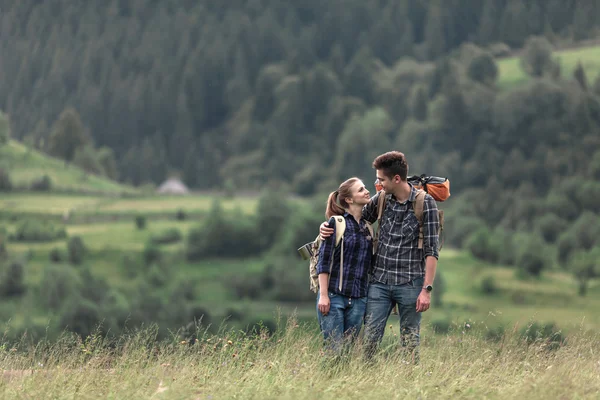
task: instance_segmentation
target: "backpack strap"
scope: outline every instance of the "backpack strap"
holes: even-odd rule
[[[386,195],[385,191],[381,190],[379,196],[377,206],[378,214],[377,219],[378,223],[379,223],[382,217],[385,206]]]
[[[372,239],[373,239],[374,235],[374,232],[372,224],[369,224],[371,223],[365,221],[366,223],[367,228]]]
[[[417,190],[417,193],[413,202],[413,210],[417,219],[419,223],[419,229],[418,246],[419,250],[423,248],[423,239],[424,235],[423,230],[423,220],[424,202],[426,194],[425,190]]]
[[[372,234],[373,242],[373,254],[376,254],[377,249],[379,240],[379,236],[381,224],[381,220],[386,204],[386,194],[384,190],[380,190],[377,205],[377,230],[373,236]]]
[[[336,225],[335,228],[336,233],[335,242],[335,243],[336,248],[339,244],[345,232],[346,226],[346,221],[344,217],[345,216],[334,216]]]
[[[335,248],[341,243],[340,256],[340,279],[338,287],[338,290],[342,291],[343,275],[343,269],[344,247],[344,243],[343,236],[345,232],[346,228],[346,221],[344,216],[334,216],[335,222],[335,230],[336,234],[335,241]],[[331,272],[333,267],[333,255],[332,253],[330,268],[330,272],[329,277],[331,276]]]

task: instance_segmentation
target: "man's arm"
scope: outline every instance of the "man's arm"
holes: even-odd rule
[[[379,196],[382,194],[379,191],[376,195],[371,198],[369,202],[363,207],[362,212],[362,216],[367,222],[373,223],[377,220],[378,212],[377,207]]]
[[[439,238],[438,234],[439,218],[437,206],[436,202],[430,195],[426,195],[424,203],[423,218],[423,246],[425,261],[425,268],[424,287],[428,285],[433,285],[435,277],[437,265],[437,261],[439,256],[438,247]],[[423,312],[429,310],[431,299],[431,293],[427,291],[423,288],[417,300],[416,308],[417,312]]]

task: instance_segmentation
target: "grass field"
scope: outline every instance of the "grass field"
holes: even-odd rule
[[[573,75],[573,71],[579,62],[581,62],[587,75],[588,80],[591,85],[600,73],[600,46],[595,46],[554,52],[554,56],[559,60],[561,67],[561,72],[564,77],[571,78]],[[498,84],[500,88],[505,89],[515,87],[527,81],[529,77],[522,69],[520,65],[520,57],[512,57],[503,59],[497,61],[499,72]]]
[[[124,216],[170,214],[174,217],[179,210],[193,214],[204,213],[210,210],[215,200],[219,202],[224,211],[231,212],[239,212],[246,215],[255,213],[258,202],[258,197],[225,197],[221,195],[211,195],[207,194],[183,196],[141,196],[133,198],[125,198],[83,195],[41,194],[22,192],[24,193],[6,193],[0,199],[0,209],[5,213],[21,215],[33,214],[37,215],[42,214],[52,215],[59,217],[68,213],[71,218],[101,216]]]
[[[33,149],[29,149],[21,143],[11,140],[7,146],[0,147],[0,165],[8,170],[13,184],[17,187],[28,188],[34,180],[38,179],[45,175],[50,177],[54,189],[62,191],[80,191],[110,194],[139,193],[137,189],[103,178],[85,174],[80,168],[70,165],[66,165],[61,161],[47,156]]]
[[[134,332],[113,342],[94,336],[84,343],[68,336],[54,343],[41,343],[34,347],[22,346],[3,348],[3,373],[0,379],[0,392],[4,398],[64,398],[93,399],[99,398],[206,399],[242,398],[247,399],[381,399],[402,398],[437,399],[597,399],[600,395],[600,336],[596,333],[574,332],[562,345],[552,351],[547,340],[526,342],[519,333],[510,332],[495,341],[485,340],[482,331],[456,332],[445,335],[426,334],[422,342],[421,363],[414,366],[391,341],[384,341],[382,353],[371,363],[364,363],[359,343],[342,362],[335,362],[321,353],[319,336],[311,329],[291,318],[283,321],[273,336],[261,334],[246,335],[233,331],[223,331],[216,335],[199,334],[199,341],[193,344],[175,341],[152,346],[153,330]]]

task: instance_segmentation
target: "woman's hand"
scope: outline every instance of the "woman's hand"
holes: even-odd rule
[[[330,299],[328,295],[329,294],[321,294],[319,297],[318,308],[319,312],[325,317],[328,313],[330,309]]]

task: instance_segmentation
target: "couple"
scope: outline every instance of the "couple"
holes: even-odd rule
[[[364,336],[366,357],[372,358],[384,334],[387,320],[395,304],[398,304],[400,322],[401,344],[409,351],[414,362],[419,362],[419,337],[421,313],[429,309],[438,256],[438,215],[436,201],[429,195],[425,196],[423,211],[423,227],[422,246],[419,246],[420,225],[413,208],[417,191],[407,180],[408,166],[403,153],[393,151],[378,156],[373,163],[377,179],[383,190],[371,198],[364,184],[357,178],[348,179],[328,198],[326,214],[330,221],[321,225],[320,232],[324,241],[320,249],[317,271],[319,275],[319,290],[317,300],[317,310],[320,327],[326,341],[330,341],[335,350],[345,340],[353,341],[357,338],[364,318],[365,330]],[[378,217],[378,201],[381,194],[386,196],[375,250],[372,235],[367,224],[375,222]],[[334,215],[342,215],[346,221],[346,229],[340,246],[334,247],[335,222],[330,218]]]

